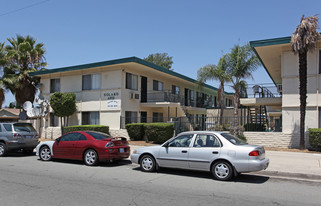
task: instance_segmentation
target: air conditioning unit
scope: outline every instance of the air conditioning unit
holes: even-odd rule
[[[135,98],[135,94],[134,93],[130,93],[129,95],[129,99],[134,99]]]
[[[277,87],[277,89],[278,93],[282,94],[282,84],[278,84]]]

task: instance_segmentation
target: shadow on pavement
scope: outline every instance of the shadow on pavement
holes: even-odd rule
[[[16,151],[11,151],[9,152],[3,157],[0,158],[11,157],[24,157],[35,156],[35,153],[34,152],[30,153],[31,152]]]
[[[129,160],[125,159],[124,160],[120,160],[112,162],[101,162],[97,165],[92,167],[118,167],[124,165],[129,165],[133,163]],[[78,160],[60,159],[52,159],[51,162],[63,163],[70,164],[81,165],[85,165],[85,164],[82,160]],[[39,158],[38,159],[39,161],[43,161]]]
[[[173,175],[177,175],[181,176],[198,178],[209,179],[215,180],[210,172],[200,171],[186,170],[167,168],[161,168],[158,172],[158,173],[163,174]],[[240,175],[231,179],[230,182],[241,183],[261,184],[265,183],[266,182],[270,179],[269,177],[257,175],[247,174],[240,174]],[[132,169],[134,170],[141,171],[139,166],[134,168]]]

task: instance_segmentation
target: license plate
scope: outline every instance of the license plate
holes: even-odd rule
[[[119,152],[122,153],[124,153],[124,148],[119,148]]]
[[[32,136],[25,136],[25,139],[32,139],[34,137]]]

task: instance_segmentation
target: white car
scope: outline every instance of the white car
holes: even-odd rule
[[[131,158],[132,162],[135,163],[140,164],[142,171],[149,172],[155,171],[159,167],[177,168],[184,169],[207,171],[210,171],[217,180],[228,180],[240,173],[250,172],[263,170],[267,168],[269,164],[269,159],[265,157],[265,151],[263,146],[250,145],[238,138],[226,132],[202,131],[192,131],[190,132],[184,132],[160,145],[140,148],[133,151]]]

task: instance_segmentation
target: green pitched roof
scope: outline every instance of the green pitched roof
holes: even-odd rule
[[[87,64],[65,67],[34,72],[29,73],[30,76],[37,76],[61,72],[73,71],[77,70],[88,69],[98,67],[113,65],[132,62],[147,66],[154,69],[171,75],[191,82],[193,83],[197,83],[197,81],[191,78],[173,71],[167,69],[152,63],[136,57],[127,57],[129,58],[125,58],[119,59],[106,61]],[[210,89],[216,90],[218,89],[214,87],[207,84],[204,84],[204,86]],[[234,94],[232,93],[224,92],[227,94]]]
[[[250,41],[250,46],[254,48],[255,47],[267,46],[283,44],[287,44],[291,42],[291,37],[289,36],[290,37],[285,37],[269,39],[253,41]]]

